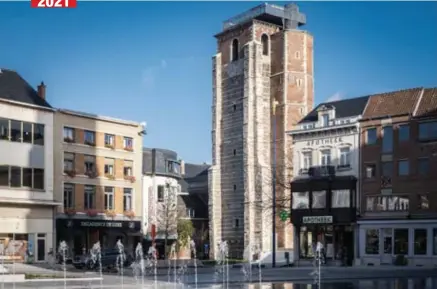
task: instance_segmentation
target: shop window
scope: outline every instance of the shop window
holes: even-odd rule
[[[158,202],[164,202],[164,186],[162,185],[160,185],[156,188],[158,189],[157,192],[157,196]]]
[[[292,195],[292,209],[309,209],[309,192],[293,192]]]
[[[379,230],[377,229],[369,229],[367,230],[366,231],[365,250],[365,254],[372,255],[378,255],[379,253]]]
[[[300,248],[299,252],[301,258],[310,258],[314,256],[313,247],[313,240],[314,242],[316,237],[315,235],[313,236],[312,232],[308,230],[308,228],[304,226],[303,225],[300,229],[299,248]]]
[[[23,168],[23,181],[22,186],[25,187],[32,188],[33,186],[32,169],[33,168]]]
[[[68,143],[74,142],[75,138],[75,129],[70,127],[64,127],[63,130],[63,136],[64,142],[70,142]]]
[[[427,251],[427,229],[414,229],[414,255],[426,255]]]
[[[331,202],[332,208],[349,208],[350,206],[350,196],[351,194],[349,190],[333,190],[332,193],[332,200]]]
[[[433,255],[437,255],[437,228],[434,228],[433,231]]]
[[[394,229],[394,254],[397,255],[401,254],[402,255],[408,255],[408,242],[409,238],[408,229]]]
[[[9,186],[9,166],[0,166],[0,186]]]
[[[326,191],[313,191],[312,194],[312,208],[318,209],[327,207],[326,206]]]
[[[124,167],[123,169],[124,177],[129,177],[133,176],[133,161],[128,160],[124,160]]]

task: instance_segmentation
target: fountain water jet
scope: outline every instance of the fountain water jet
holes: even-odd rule
[[[118,257],[117,255],[116,265],[119,269],[120,276],[121,280],[121,288],[124,288],[124,279],[123,277],[124,263],[126,259],[124,248],[124,246],[121,241],[120,239],[119,239],[116,244],[116,247],[118,251]]]
[[[135,252],[135,263],[137,266],[137,268],[140,267],[141,280],[142,288],[144,288],[145,282],[144,277],[145,279],[145,265],[143,248],[141,242],[139,242],[136,247]]]
[[[101,258],[101,248],[100,243],[99,241],[95,243],[90,250],[91,259],[93,263],[93,265],[94,267],[97,263],[98,265],[99,272],[100,278],[100,288],[102,289],[103,287],[102,261]]]
[[[195,240],[191,240],[190,243],[190,250],[193,255],[194,269],[195,285],[195,289],[199,288],[198,287],[198,283],[197,268],[197,258],[196,249],[196,245],[194,241]]]
[[[67,279],[66,260],[67,253],[68,247],[67,243],[65,241],[61,241],[59,245],[58,251],[60,255],[61,257],[62,255],[62,264],[64,276],[64,289],[68,288],[67,287]]]

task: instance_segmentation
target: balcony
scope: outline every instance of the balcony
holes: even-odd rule
[[[309,168],[303,168],[299,170],[298,174],[298,178],[321,177],[335,177],[339,172],[341,175],[345,175],[348,173],[343,173],[352,170],[352,168],[350,164],[343,164],[345,165],[340,165],[334,166],[336,165],[320,166],[313,166]]]

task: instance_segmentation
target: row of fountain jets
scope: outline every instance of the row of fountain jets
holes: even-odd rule
[[[154,246],[149,247],[147,255],[145,257],[142,244],[138,243],[135,249],[135,255],[131,267],[133,271],[133,275],[138,282],[141,282],[144,289],[145,277],[154,275],[155,288],[157,288],[157,262],[157,252]],[[223,288],[229,288],[229,249],[227,241],[221,241],[217,247],[219,253],[216,261],[215,274],[216,283],[220,278],[223,283]],[[188,267],[187,262],[178,267],[176,255],[176,244],[171,244],[170,255],[173,259],[168,258],[168,283],[172,282],[176,285],[182,283],[182,278],[185,274]],[[245,259],[249,261],[243,265],[241,269],[246,279],[252,281],[252,272],[254,256],[258,256],[259,261],[261,257],[261,253],[260,246],[248,246],[244,252]],[[101,288],[103,288],[103,274],[101,256],[101,249],[100,242],[96,242],[89,251],[91,259],[93,263],[94,267],[98,268],[100,276]],[[124,263],[126,259],[124,246],[120,239],[116,244],[116,248],[119,253],[115,264],[121,278],[121,285],[123,289]],[[61,241],[58,248],[59,255],[63,257],[64,285],[66,286],[67,275],[66,258],[69,247],[65,241]],[[193,255],[194,278],[195,288],[197,288],[198,281],[197,274],[197,268],[196,245],[192,239],[190,245],[190,250]],[[258,282],[262,283],[262,277],[261,262],[257,261],[258,273]]]

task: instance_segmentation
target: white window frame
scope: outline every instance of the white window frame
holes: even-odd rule
[[[64,209],[68,209],[73,208],[75,207],[74,200],[75,188],[74,184],[68,183],[64,183],[63,190],[63,195],[64,199],[63,206],[64,204]],[[66,206],[66,197],[65,199],[66,194],[70,195],[70,198],[67,198],[67,203],[68,203],[66,207],[65,204]],[[71,199],[71,203],[69,202],[68,201],[68,199]]]
[[[302,164],[301,168],[304,170],[308,170],[313,164],[313,152],[311,151],[303,151],[302,154]],[[308,165],[307,163],[308,160]]]
[[[115,136],[112,134],[105,134],[104,138],[105,145],[113,146],[115,141]]]
[[[104,209],[107,210],[114,210],[115,208],[115,200],[114,202],[115,194],[115,188],[113,187],[105,186],[104,189]]]
[[[351,165],[351,149],[349,146],[346,146],[339,148],[339,165],[343,167],[350,167]]]
[[[134,202],[133,197],[134,193],[133,192],[133,188],[123,188],[123,211],[131,211],[133,210],[133,206]],[[126,203],[127,205],[127,200],[129,200],[129,206],[125,206]],[[129,192],[126,191],[128,190]]]
[[[328,166],[332,164],[332,153],[330,148],[326,148],[324,149],[320,149],[320,165],[323,166]],[[326,162],[325,157],[325,156],[329,156],[329,162]],[[328,159],[327,157],[326,159]]]
[[[134,145],[134,139],[131,137],[123,137],[123,146],[124,148],[133,149]],[[129,142],[131,143],[129,146]]]
[[[65,126],[63,128],[63,136],[64,140],[67,138],[72,140],[73,142],[74,138],[74,128]]]

